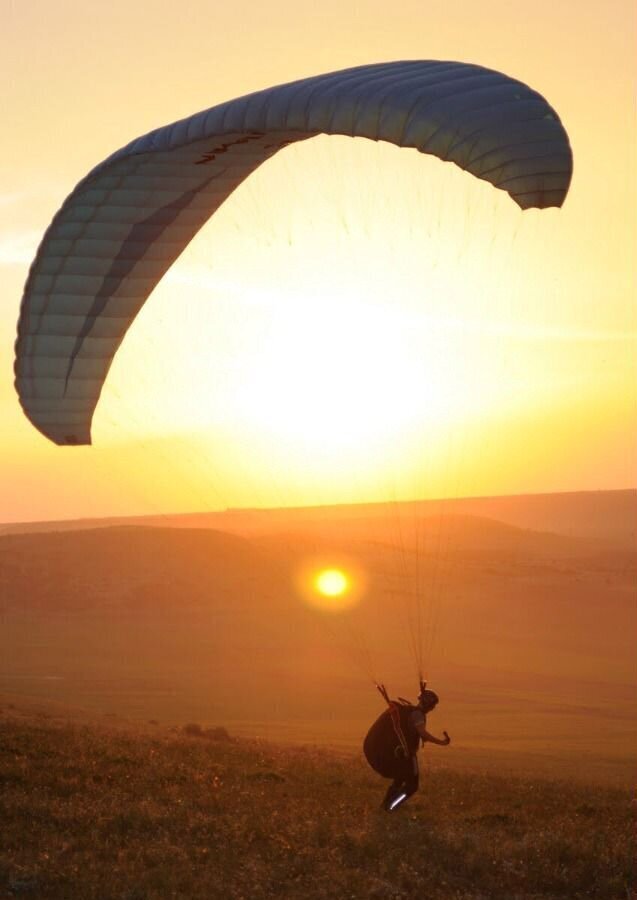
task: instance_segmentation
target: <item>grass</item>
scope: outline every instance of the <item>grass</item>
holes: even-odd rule
[[[378,810],[386,784],[368,769],[360,756],[315,748],[285,748],[247,740],[229,740],[222,730],[199,734],[148,726],[134,730],[91,724],[66,724],[8,711],[0,721],[0,897],[63,898],[70,900],[188,900],[284,898],[425,898],[429,900],[538,900],[542,898],[625,900],[633,895],[631,802],[625,791],[571,783],[433,768],[430,756],[424,753],[422,791],[391,817]]]

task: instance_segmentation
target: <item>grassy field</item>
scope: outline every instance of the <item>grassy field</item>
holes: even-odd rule
[[[433,751],[425,752],[422,792],[391,817],[378,810],[385,784],[367,768],[361,755],[309,747],[281,747],[257,741],[191,734],[150,723],[144,726],[71,723],[5,706],[0,716],[0,897],[141,900],[236,898],[427,898],[431,900],[538,900],[542,898],[617,900],[633,897],[631,802],[626,790],[445,768]]]

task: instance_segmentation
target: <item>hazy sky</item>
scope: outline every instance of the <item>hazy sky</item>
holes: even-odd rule
[[[636,236],[635,16],[632,2],[373,2],[323,1],[316,9],[293,2],[108,2],[0,0],[0,63],[5,129],[0,147],[0,521],[202,509],[235,505],[281,505],[422,496],[516,493],[634,486],[637,423],[635,290]],[[56,448],[24,419],[13,390],[13,343],[22,285],[42,232],[70,189],[94,164],[138,134],[245,92],[312,74],[369,62],[419,58],[466,60],[507,72],[542,92],[559,113],[571,137],[576,170],[564,209],[520,212],[506,195],[450,166],[418,153],[346,138],[317,139],[286,149],[249,179],[206,226],[155,291],[118,353],[95,418],[93,448]]]

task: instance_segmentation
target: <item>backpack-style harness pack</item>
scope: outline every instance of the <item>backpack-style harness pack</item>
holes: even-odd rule
[[[371,726],[364,741],[363,748],[366,759],[372,768],[383,777],[394,777],[396,770],[404,760],[417,753],[420,743],[420,738],[411,721],[412,714],[419,708],[403,698],[396,700],[390,700],[384,685],[377,685],[379,691],[389,706]]]

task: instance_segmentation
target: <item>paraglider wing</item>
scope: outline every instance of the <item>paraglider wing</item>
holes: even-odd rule
[[[286,145],[324,133],[387,141],[447,160],[508,193],[522,208],[560,206],[566,196],[572,172],[572,157],[567,135],[558,117],[542,96],[517,80],[476,65],[437,61],[409,61],[369,65],[305,79],[232,100],[142,136],[103,161],[78,184],[55,216],[40,245],[25,286],[16,340],[15,385],[24,411],[35,427],[57,444],[90,444],[91,420],[114,355],[132,321],[159,280],[214,211],[251,172]]]

